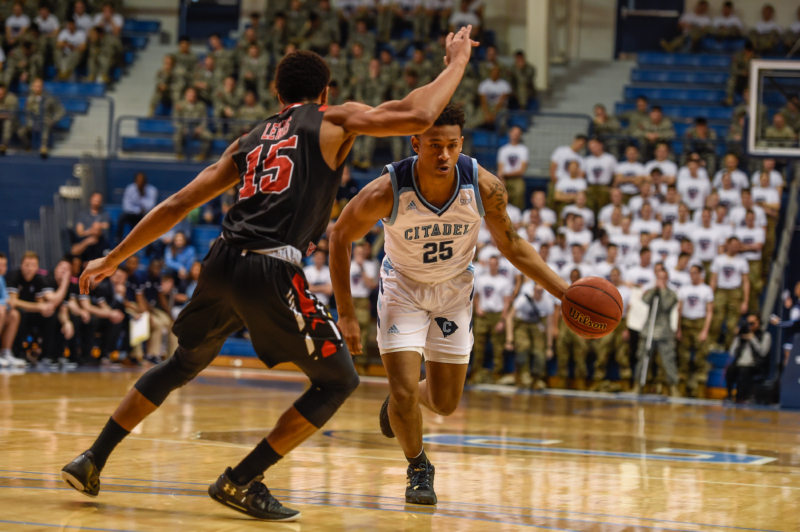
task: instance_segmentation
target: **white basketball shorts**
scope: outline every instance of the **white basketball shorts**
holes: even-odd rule
[[[468,364],[473,343],[472,324],[473,274],[471,269],[450,280],[436,284],[420,283],[402,275],[385,261],[381,269],[381,279],[378,303],[378,342],[381,354],[403,351],[417,351],[427,360],[446,363]]]

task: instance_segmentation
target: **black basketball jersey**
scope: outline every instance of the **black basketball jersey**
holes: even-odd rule
[[[310,251],[327,228],[334,200],[340,185],[344,165],[332,171],[323,158],[320,145],[320,129],[326,107],[315,104],[295,104],[263,122],[239,141],[239,150],[232,156],[240,172],[240,189],[237,202],[230,208],[223,222],[223,235],[226,241],[244,249],[254,250],[275,248],[290,245],[304,252]]]

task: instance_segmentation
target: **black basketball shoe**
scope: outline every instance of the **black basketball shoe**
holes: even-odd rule
[[[94,463],[93,452],[87,451],[77,457],[62,469],[62,479],[70,486],[74,489],[90,497],[97,497],[100,487],[99,471]]]
[[[273,497],[267,487],[262,483],[263,475],[257,477],[246,486],[236,485],[230,478],[231,468],[227,468],[224,474],[219,477],[216,482],[209,487],[208,492],[211,498],[223,505],[258,519],[273,521],[293,521],[300,518],[301,512],[284,507]]]
[[[381,432],[385,437],[394,439],[395,435],[391,427],[388,411],[390,396],[387,397],[380,410],[379,419],[380,428]]]
[[[435,467],[428,461],[415,465],[409,465],[407,472],[407,486],[405,496],[406,503],[429,505],[433,505],[437,504],[437,498],[434,489],[434,483]]]

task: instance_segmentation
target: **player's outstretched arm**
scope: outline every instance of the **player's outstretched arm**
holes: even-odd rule
[[[232,156],[238,149],[238,139],[227,148],[220,160],[205,169],[192,181],[182,189],[152,209],[121,243],[105,257],[89,262],[80,279],[80,293],[88,294],[90,279],[94,277],[99,281],[111,275],[123,261],[164,234],[188,215],[191,211],[223,193],[238,182],[239,173]]]
[[[488,228],[497,245],[498,250],[517,268],[525,275],[539,284],[546,290],[560,301],[569,285],[550,268],[528,242],[518,235],[507,213],[507,193],[505,187],[498,178],[483,168],[479,166],[479,187],[482,201],[485,211],[485,220]]]
[[[434,81],[413,91],[402,100],[386,102],[374,108],[367,105],[352,102],[329,108],[324,115],[326,120],[342,128],[347,135],[361,134],[382,137],[420,134],[430,128],[451,99],[469,62],[472,48],[479,44],[469,38],[471,27],[465,27],[455,34],[450,34],[447,38],[446,68]]]
[[[361,354],[360,331],[352,300],[350,282],[351,244],[365,236],[380,219],[391,216],[394,202],[393,191],[389,174],[384,174],[366,186],[348,203],[332,229],[329,242],[330,252],[329,256],[331,277],[339,316],[338,326],[353,355]]]

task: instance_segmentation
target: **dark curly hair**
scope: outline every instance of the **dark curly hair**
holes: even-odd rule
[[[455,104],[449,103],[436,120],[433,125],[434,127],[441,126],[458,125],[463,130],[465,123],[465,112],[463,108]]]
[[[318,54],[308,51],[296,51],[284,57],[277,67],[275,83],[279,95],[284,104],[290,104],[313,100],[319,97],[328,85],[330,78],[330,71],[326,63]]]

